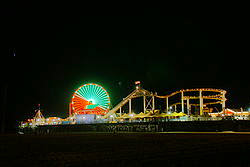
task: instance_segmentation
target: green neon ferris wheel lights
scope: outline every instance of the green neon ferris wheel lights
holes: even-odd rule
[[[76,90],[72,98],[72,108],[74,111],[78,111],[87,109],[91,109],[108,110],[110,107],[110,98],[107,91],[101,86],[97,84],[91,83],[83,85],[81,87]]]

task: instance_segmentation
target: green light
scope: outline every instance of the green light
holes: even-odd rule
[[[92,101],[92,104],[88,106],[88,109],[91,109],[97,106],[102,108],[106,110],[109,109],[110,105],[110,100],[109,96],[107,92],[104,88],[99,85],[91,83],[90,84],[86,84],[79,88],[76,92],[76,94],[80,96],[82,98],[90,102]]]

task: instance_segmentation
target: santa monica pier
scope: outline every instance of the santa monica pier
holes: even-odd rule
[[[58,133],[87,132],[91,131],[96,132],[156,132],[179,131],[250,131],[250,112],[243,109],[230,109],[226,107],[226,90],[210,88],[182,89],[166,95],[159,95],[155,92],[151,92],[142,88],[140,81],[136,81],[134,90],[126,97],[121,100],[118,104],[111,108],[111,100],[108,92],[100,85],[93,83],[84,84],[74,91],[69,106],[69,115],[67,118],[51,117],[45,118],[42,113],[39,106],[33,118],[21,122],[19,128],[19,133],[36,133],[40,134],[49,133]],[[135,106],[140,109],[134,110]]]

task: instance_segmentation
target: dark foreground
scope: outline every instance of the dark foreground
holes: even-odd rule
[[[89,166],[191,166],[249,166],[250,162],[250,134],[220,133],[201,133],[197,132],[195,133],[89,133],[65,135],[45,135],[41,136],[31,135],[10,135],[0,136],[0,145],[1,150],[0,158],[1,166]]]

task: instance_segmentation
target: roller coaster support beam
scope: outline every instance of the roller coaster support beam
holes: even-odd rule
[[[152,109],[154,112],[155,108],[155,100],[153,95],[152,97]]]
[[[169,109],[168,98],[169,97],[166,97],[166,109],[167,113]]]
[[[190,108],[189,99],[187,99],[187,114],[190,115]]]
[[[222,95],[222,100],[223,98],[222,103],[222,110],[224,113],[225,109],[225,104],[226,100],[225,96],[225,92],[223,92]]]
[[[120,118],[122,115],[122,108],[120,106]]]
[[[181,101],[182,111],[184,114],[184,92],[182,90],[181,95]]]
[[[146,96],[143,96],[143,110],[145,114],[146,112]]]
[[[203,115],[203,101],[202,94],[202,90],[200,90],[199,93],[200,107],[200,115]]]
[[[131,114],[131,99],[129,99],[129,114]]]

